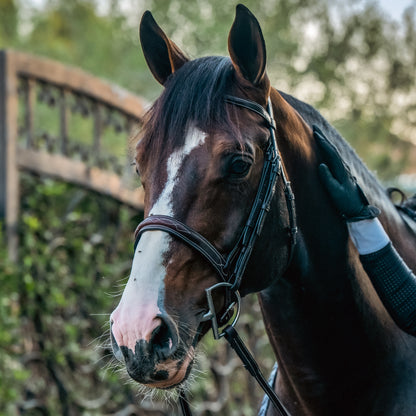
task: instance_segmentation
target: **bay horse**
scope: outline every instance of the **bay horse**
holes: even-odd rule
[[[400,217],[381,185],[337,131],[313,107],[271,87],[266,71],[266,47],[259,23],[247,8],[238,4],[228,40],[229,57],[207,57],[190,60],[156,23],[149,11],[144,14],[140,26],[141,45],[150,71],[164,89],[147,114],[142,137],[136,148],[136,164],[145,192],[144,217],[171,217],[202,237],[224,257],[233,250],[244,228],[261,181],[270,134],[269,129],[260,113],[236,104],[235,97],[265,108],[269,99],[276,123],[276,137],[284,175],[289,179],[296,199],[295,210],[298,229],[295,246],[288,231],[291,221],[282,175],[277,179],[273,199],[261,233],[255,244],[239,286],[241,296],[257,292],[268,336],[279,366],[274,388],[292,415],[334,416],[353,415],[416,416],[416,339],[398,328],[383,307],[359,261],[358,253],[349,239],[344,221],[335,210],[318,178],[318,169],[322,156],[313,136],[311,126],[315,123],[336,147],[365,192],[370,202],[382,210],[380,219],[395,247],[412,270],[416,271],[416,234]],[[191,371],[198,342],[211,326],[205,318],[208,308],[205,290],[219,282],[218,272],[198,250],[166,230],[155,228],[139,233],[130,276],[119,304],[111,315],[111,337],[115,356],[122,361],[132,379],[151,388],[168,389],[183,384]],[[227,302],[223,290],[211,293],[217,311],[222,311]]]

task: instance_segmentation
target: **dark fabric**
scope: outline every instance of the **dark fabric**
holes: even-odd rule
[[[403,206],[411,210],[415,213],[416,213],[416,194],[413,195],[413,196],[407,199],[403,202]]]
[[[416,336],[416,276],[407,266],[390,242],[388,245],[380,250],[370,254],[360,256],[362,264],[379,296],[387,310],[398,326],[408,333]]]
[[[415,221],[416,221],[416,194],[410,198],[406,199],[398,208],[402,210],[404,212],[411,218]]]

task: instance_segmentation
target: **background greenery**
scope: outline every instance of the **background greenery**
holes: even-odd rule
[[[106,335],[108,314],[115,305],[130,267],[131,253],[131,234],[141,215],[113,201],[71,185],[22,174],[22,201],[20,262],[12,265],[7,258],[2,237],[0,247],[0,414],[11,415],[155,415],[172,414],[166,404],[156,398],[152,405],[147,399],[141,405],[136,387],[111,368]],[[400,22],[389,19],[373,1],[281,0],[246,0],[246,4],[258,18],[264,31],[268,53],[268,71],[273,85],[314,105],[334,124],[386,184],[400,182],[400,173],[414,174],[416,163],[416,4],[406,10]],[[148,70],[141,53],[137,33],[138,22],[144,9],[150,9],[165,31],[191,56],[226,53],[226,39],[234,16],[235,2],[219,0],[127,0],[120,2],[113,0],[52,0],[34,3],[22,0],[0,0],[0,48],[13,48],[50,57],[81,68],[120,85],[152,101],[161,91]],[[229,375],[238,365],[228,349],[207,337],[204,348],[211,359],[201,358],[201,371],[207,372],[192,389],[197,414],[214,414],[215,406],[219,406],[221,415],[253,415],[260,395],[241,371],[230,379]],[[246,307],[251,312],[244,315],[240,324],[266,369],[272,367],[272,360],[261,328],[255,299],[249,298]],[[229,402],[227,389],[232,381],[233,400]],[[415,182],[400,183],[415,192]],[[123,155],[126,143],[119,143]]]

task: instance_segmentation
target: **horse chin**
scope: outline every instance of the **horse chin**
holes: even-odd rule
[[[211,326],[210,323],[202,322],[198,328],[198,329],[192,343],[187,351],[181,359],[173,359],[171,358],[157,364],[154,369],[154,374],[167,374],[169,378],[155,380],[156,376],[151,382],[139,382],[144,386],[151,389],[167,390],[186,385],[194,363],[197,344],[209,330]]]
[[[174,388],[185,382],[191,370],[195,355],[195,351],[194,347],[190,347],[190,348],[183,359],[178,361],[178,360],[169,359],[163,362],[156,364],[154,374],[160,376],[156,379],[151,381],[152,382],[142,383],[147,387],[154,389],[162,389],[162,390]],[[160,375],[164,375],[161,378]]]

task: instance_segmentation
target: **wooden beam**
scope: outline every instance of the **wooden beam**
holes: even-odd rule
[[[0,219],[4,219],[4,225],[8,248],[8,253],[9,257],[12,261],[17,262],[18,256],[18,232],[17,232],[19,212],[19,180],[16,160],[17,140],[18,94],[17,83],[17,79],[13,65],[13,60],[9,60],[9,55],[4,51],[0,51]]]
[[[18,165],[19,169],[51,177],[71,183],[73,183],[111,197],[127,205],[139,210],[143,210],[144,204],[144,195],[143,188],[129,189],[124,185],[121,179],[117,174],[102,170],[95,167],[89,167],[83,162],[69,159],[61,155],[27,149],[19,149]]]

